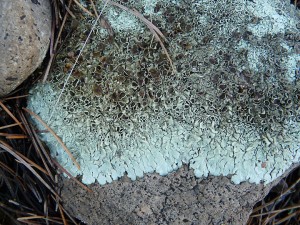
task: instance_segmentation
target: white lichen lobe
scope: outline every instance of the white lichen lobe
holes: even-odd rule
[[[83,21],[78,31],[74,33],[64,51],[58,56],[56,68],[50,75],[50,79],[47,84],[37,86],[31,90],[28,107],[41,116],[62,139],[74,155],[81,167],[79,172],[57,141],[48,133],[42,134],[43,140],[48,144],[53,156],[69,171],[74,175],[82,175],[82,181],[87,184],[97,181],[102,184],[118,179],[126,174],[133,180],[145,173],[155,172],[165,175],[181,167],[183,163],[188,164],[197,177],[229,175],[234,183],[246,181],[257,183],[263,182],[268,183],[280,176],[292,163],[299,161],[300,154],[299,99],[299,54],[294,48],[296,40],[300,38],[299,29],[295,26],[299,20],[291,4],[278,1],[258,0],[254,2],[241,0],[225,3],[208,1],[192,1],[187,6],[186,1],[150,1],[129,1],[127,7],[135,8],[145,14],[162,30],[168,39],[167,48],[177,70],[174,74],[160,46],[144,24],[132,15],[115,8],[108,8],[105,17],[110,23],[116,34],[113,41],[106,30],[99,26],[88,45],[83,58],[74,72],[65,93],[54,110],[53,107],[65,79],[68,63],[74,62],[68,51],[78,51],[78,43],[90,21]],[[49,115],[55,110],[54,117],[48,122]]]

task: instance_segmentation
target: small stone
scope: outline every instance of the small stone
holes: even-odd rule
[[[46,0],[25,0],[21,1],[1,0],[0,5],[0,51],[1,55],[0,60],[0,96],[4,96],[12,91],[24,81],[42,62],[47,52],[50,40],[51,30],[51,9],[50,2]]]

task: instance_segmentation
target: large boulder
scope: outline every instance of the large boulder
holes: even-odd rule
[[[40,65],[44,58],[49,46],[51,31],[51,8],[49,0],[25,0],[21,1],[1,0],[0,3],[0,51],[1,55],[0,60],[0,96],[5,95],[14,90],[19,85]]]
[[[180,224],[186,221],[201,225],[201,215],[188,215],[188,211],[210,216],[206,224],[215,216],[216,222],[230,223],[229,219],[221,220],[223,209],[232,209],[226,218],[236,215],[231,224],[242,224],[256,200],[262,197],[261,191],[270,186],[294,164],[299,162],[300,124],[299,32],[299,14],[289,1],[275,0],[263,0],[249,1],[245,0],[225,1],[188,1],[150,0],[137,1],[131,0],[126,2],[127,7],[136,9],[155,24],[168,39],[165,45],[177,71],[173,72],[167,57],[147,26],[132,14],[111,6],[106,9],[102,24],[97,25],[57,105],[56,104],[68,73],[92,24],[91,18],[82,19],[59,55],[47,84],[39,85],[32,89],[28,107],[41,116],[62,139],[72,152],[81,166],[78,170],[55,138],[48,133],[41,134],[59,163],[74,175],[81,175],[83,184],[92,184],[96,194],[89,198],[83,198],[86,194],[66,185],[63,193],[69,192],[68,199],[77,209],[72,210],[90,224],[97,224],[106,214],[108,218],[121,218],[113,221],[108,220],[102,224],[139,224],[135,218],[150,218],[145,224]],[[125,174],[134,181],[128,184],[121,180]],[[180,172],[184,164],[189,166],[188,170]],[[134,219],[126,220],[126,212]],[[103,2],[97,1],[99,9]],[[170,221],[177,217],[177,223]],[[111,196],[119,196],[111,201]],[[155,220],[165,217],[165,221]],[[160,175],[147,175],[155,172]],[[107,195],[107,200],[101,200]],[[101,212],[103,217],[97,216]]]

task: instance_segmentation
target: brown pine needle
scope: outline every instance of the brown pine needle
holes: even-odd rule
[[[32,215],[34,216],[20,217],[16,219],[19,221],[21,221],[26,223],[31,222],[28,224],[33,224],[31,223],[33,222],[28,220],[40,219],[47,220],[51,222],[53,222],[57,224],[64,224],[60,221],[55,219],[60,219],[58,218],[54,219],[50,218],[48,218],[44,216]],[[29,222],[26,222],[27,221]]]
[[[94,11],[94,12],[96,16],[97,18],[98,16],[98,12],[97,11],[93,0],[90,0],[90,2]]]
[[[80,8],[89,15],[92,16],[94,16],[92,13],[83,6],[82,7],[82,3],[81,5],[77,0],[73,0],[79,8]]]
[[[277,225],[284,224],[282,223],[292,218],[293,217],[297,216],[298,215],[299,216],[300,215],[300,211],[299,210],[295,212],[294,212],[279,220],[272,224]],[[299,220],[298,218],[298,222],[300,222]]]
[[[57,28],[59,25],[59,14],[58,5],[57,3],[59,2],[55,1],[52,1],[54,14],[53,18],[54,17],[53,21],[55,21],[55,24]]]
[[[56,52],[59,41],[61,37],[62,32],[66,22],[69,13],[72,17],[71,12],[68,8],[69,8],[72,2],[72,0],[70,0],[68,6],[66,6],[67,13],[65,15],[61,25],[56,39],[54,44],[53,49],[54,50],[50,51],[50,58],[47,65],[46,70],[45,70],[42,82],[44,83],[46,80],[48,76],[54,59],[56,55]]]
[[[64,208],[64,207],[61,206],[60,203],[58,203],[59,207],[60,205],[62,210],[65,214],[66,214],[73,223],[75,225],[79,225],[73,218]],[[54,198],[53,195],[52,198]]]
[[[67,175],[78,184],[84,189],[88,191],[89,192],[94,192],[82,183],[79,181],[73,176],[62,166],[57,162],[54,160],[53,159],[54,164],[64,173]]]
[[[17,96],[4,98],[4,101],[9,100],[23,98],[28,97],[28,95],[20,95],[22,96]]]
[[[252,213],[258,212],[260,210],[269,206],[270,205],[274,204],[274,202],[281,198],[284,195],[290,191],[295,186],[300,182],[300,178],[298,178],[293,184],[282,193],[278,196],[273,199],[269,202],[268,202],[263,205],[259,206],[254,209],[253,209]]]
[[[43,163],[43,164],[47,171],[51,179],[54,181],[54,178],[48,166],[44,157],[44,154],[47,159],[50,165],[54,168],[51,160],[40,141],[39,140],[39,139],[31,125],[30,126],[22,111],[18,111],[21,121],[22,121],[33,144],[34,148],[39,155]],[[41,151],[42,149],[42,153]]]
[[[66,11],[68,12],[73,19],[76,19],[76,17],[72,12],[70,9],[70,7],[73,2],[73,0],[70,0],[68,6],[65,6]]]
[[[34,140],[36,140],[37,144],[40,148],[48,161],[51,166],[54,167],[53,163],[48,153],[44,147],[38,136],[34,130],[33,129]]]
[[[48,219],[48,206],[47,208],[48,204],[48,199],[45,199],[44,202],[44,216]],[[49,221],[47,220],[46,221],[46,225],[49,225]]]
[[[15,171],[14,171],[9,167],[7,165],[0,161],[0,167],[5,170],[9,173],[14,177],[16,178],[14,179],[18,179],[19,183],[20,184],[21,184],[23,189],[25,190],[25,187],[23,183],[24,182],[20,176],[15,173]]]
[[[15,176],[15,172],[8,166],[2,162],[0,160],[0,168],[1,166],[3,170],[4,169],[12,175]]]
[[[10,127],[19,126],[20,124],[19,123],[14,123],[14,124],[6,125],[6,126],[2,126],[2,127],[0,127],[0,131],[2,129],[10,128]],[[22,124],[22,123],[21,124]]]
[[[251,216],[251,217],[255,217],[271,214],[275,214],[273,213],[277,214],[287,210],[297,209],[300,208],[300,204],[297,204],[299,205],[295,205],[290,207],[282,208],[284,209],[273,210],[269,212],[257,214]]]
[[[150,31],[154,36],[155,38],[160,44],[167,57],[174,74],[176,71],[170,56],[168,52],[160,38],[166,39],[162,32],[152,23],[148,20],[140,13],[135,9],[132,10],[118,3],[109,0],[109,4],[119,7],[119,8],[129,12],[133,14],[133,15],[137,17],[141,20],[146,24]]]
[[[10,199],[8,202],[17,206],[21,206],[23,209],[27,209],[31,211],[33,211],[33,209],[24,205],[25,204],[20,204],[20,203]],[[29,214],[28,212],[27,214]]]
[[[12,119],[18,124],[24,133],[26,133],[25,129],[22,125],[18,120],[10,111],[2,102],[3,101],[0,101],[0,105]]]
[[[0,133],[0,136],[3,136],[7,138],[8,139],[22,139],[29,138],[25,135],[21,134],[14,134],[4,133]]]
[[[56,28],[55,20],[52,20],[51,32],[50,43],[50,56],[53,55],[54,38],[55,34],[55,26]]]
[[[56,192],[50,187],[36,171],[23,159],[19,156],[13,148],[6,143],[4,141],[0,140],[0,147],[5,150],[10,154],[16,158],[19,161],[29,170],[44,184],[44,186],[48,188],[53,194],[59,198],[60,198]]]
[[[23,159],[31,166],[36,168],[48,176],[49,176],[49,173],[37,164],[31,160],[20,153],[18,152],[15,153],[17,154]]]
[[[65,151],[69,156],[78,169],[80,170],[80,166],[79,164],[73,156],[72,154],[66,146],[62,141],[50,127],[37,115],[35,113],[28,109],[23,107],[23,111],[24,110],[32,116],[36,118],[48,131],[52,134],[61,145]]]
[[[27,135],[19,134],[12,134],[7,136],[6,135],[6,139],[26,139],[29,137]]]
[[[63,220],[63,224],[66,225],[68,224],[65,218],[61,205],[60,204],[58,205],[62,220]]]

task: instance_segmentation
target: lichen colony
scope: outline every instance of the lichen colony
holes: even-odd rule
[[[110,24],[114,34],[100,24],[93,33],[58,105],[53,108],[67,74],[84,41],[93,21],[90,17],[80,21],[71,33],[71,37],[57,57],[55,67],[48,80],[47,84],[39,85],[32,89],[28,107],[42,117],[62,139],[83,168],[78,171],[61,147],[51,135],[46,133],[41,135],[53,154],[64,167],[75,175],[82,175],[83,182],[88,184],[96,181],[102,184],[115,180],[126,174],[131,178],[142,177],[144,173],[155,172],[164,175],[181,167],[183,163],[188,164],[198,177],[212,175],[232,175],[231,179],[235,183],[246,181],[258,183],[263,181],[267,184],[282,174],[293,162],[298,162],[300,154],[299,147],[300,131],[299,103],[300,99],[299,72],[300,49],[299,14],[288,1],[272,0],[260,0],[252,1],[240,0],[224,1],[198,0],[186,1],[182,0],[130,1],[118,1],[130,8],[135,8],[162,31],[168,40],[165,45],[173,61],[176,71],[172,71],[166,55],[145,24],[132,14],[118,8],[109,5],[105,11],[104,21]],[[48,122],[49,116],[54,109],[54,117]],[[98,10],[104,5],[99,0]]]

